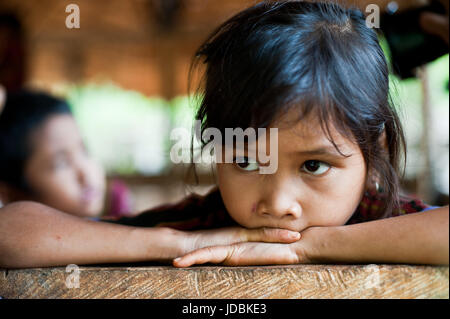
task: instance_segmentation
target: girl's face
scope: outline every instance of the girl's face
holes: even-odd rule
[[[68,115],[57,115],[49,117],[31,136],[32,153],[25,166],[25,178],[34,195],[33,199],[49,206],[67,213],[84,217],[99,215],[102,211],[104,203],[105,183],[105,176],[102,169],[87,153],[77,126],[72,116]]]
[[[275,174],[267,175],[259,174],[258,164],[217,164],[218,185],[227,210],[235,221],[247,228],[272,227],[300,231],[313,226],[333,226],[344,225],[352,215],[362,199],[366,183],[366,166],[362,153],[356,144],[340,135],[335,129],[331,128],[332,138],[344,156],[338,152],[322,130],[318,122],[309,116],[294,126],[278,130],[278,168]],[[271,149],[268,144],[266,149]]]

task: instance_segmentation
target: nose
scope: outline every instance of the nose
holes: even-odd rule
[[[79,184],[85,186],[88,184],[89,184],[89,179],[88,168],[86,163],[82,161],[78,161],[76,164],[76,168],[77,176]]]
[[[79,184],[85,186],[87,183],[88,185],[88,180],[87,175],[84,169],[80,168],[78,168],[77,173],[78,180]]]
[[[270,217],[278,219],[298,219],[302,214],[302,209],[300,204],[296,197],[287,192],[280,189],[274,191],[268,196],[262,199],[258,204],[256,211],[258,214],[264,217]]]

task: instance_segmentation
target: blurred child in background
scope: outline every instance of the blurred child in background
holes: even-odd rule
[[[104,170],[88,153],[68,104],[64,101],[43,93],[22,90],[14,93],[7,94],[4,103],[0,116],[0,201],[6,204],[20,200],[33,200],[70,214],[82,217],[97,217],[101,215],[118,216],[124,215],[131,210],[130,205],[129,194],[125,186],[120,181],[113,181],[107,187]]]

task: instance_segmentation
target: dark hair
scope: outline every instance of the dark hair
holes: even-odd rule
[[[0,180],[23,191],[30,191],[28,187],[23,174],[25,165],[32,152],[32,146],[30,143],[30,135],[48,118],[53,115],[60,114],[71,114],[68,104],[64,101],[43,93],[24,90],[21,90],[16,92],[7,94],[5,104],[0,114]]]
[[[385,218],[398,205],[401,152],[407,148],[402,127],[389,95],[389,72],[386,60],[375,31],[367,27],[364,15],[357,9],[347,9],[337,4],[300,1],[279,2],[262,2],[239,13],[220,26],[200,47],[193,62],[191,72],[203,61],[206,66],[203,85],[202,99],[196,117],[202,124],[202,131],[209,127],[215,127],[223,132],[226,127],[256,128],[269,126],[290,110],[299,110],[296,122],[312,112],[318,116],[323,130],[336,148],[330,133],[330,125],[334,126],[342,135],[356,141],[362,152],[370,173],[378,178],[386,197],[384,204]],[[385,152],[379,141],[382,136],[386,136],[389,152]],[[201,141],[204,146],[209,141]]]

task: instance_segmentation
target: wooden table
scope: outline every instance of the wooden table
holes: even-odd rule
[[[439,267],[399,265],[302,265],[251,267],[227,267],[207,266],[178,269],[168,266],[121,266],[112,266],[79,267],[78,288],[77,287],[76,272],[65,267],[12,270],[0,269],[0,297],[5,298],[151,298],[155,299],[168,298],[250,298],[425,298],[449,298],[449,267]]]

